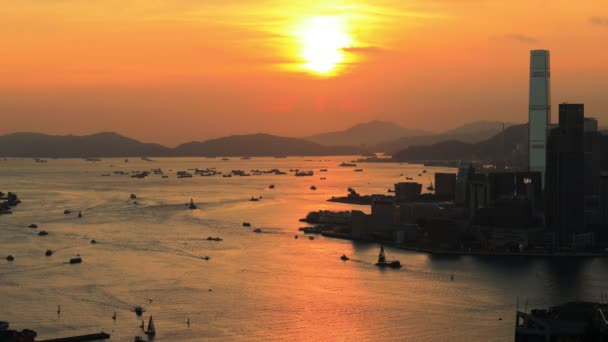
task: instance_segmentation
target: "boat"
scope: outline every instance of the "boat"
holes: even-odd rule
[[[37,234],[40,236],[47,236],[48,234],[48,232],[44,230],[41,231]]]
[[[69,261],[70,264],[75,264],[80,263],[82,262],[82,258],[78,256],[77,257],[71,258]]]
[[[198,208],[197,207],[193,202],[193,199],[191,199],[189,205],[189,209],[193,210]]]
[[[135,336],[134,340],[132,341],[135,342],[147,342],[147,340],[145,340],[141,337],[139,336]],[[143,327],[143,324],[142,325]]]
[[[148,326],[145,332],[149,337],[151,336],[155,336],[156,330],[155,332],[155,327],[154,322],[152,317],[151,315],[148,324]]]
[[[31,224],[27,227],[30,228],[34,229],[39,227],[35,224]]]
[[[294,238],[297,239],[299,238],[298,235],[295,235]]]
[[[350,260],[349,256],[348,258],[344,253],[340,258],[341,260],[346,261]]]
[[[379,253],[378,262],[374,265],[381,267],[400,268],[401,266],[400,262],[398,260],[392,261],[390,261],[386,260],[385,254],[383,246],[381,246],[380,255]]]
[[[207,240],[210,241],[223,241],[223,239],[219,237],[208,237]]]
[[[295,176],[299,177],[308,176],[313,176],[314,174],[314,172],[312,171],[296,171]]]
[[[134,194],[130,194],[130,199],[135,199],[138,197]]]
[[[167,175],[162,175],[162,178],[169,178],[169,176]]]
[[[353,163],[348,163],[344,162],[342,163],[338,166],[345,167],[356,167],[357,165]]]
[[[79,211],[77,216],[79,217],[77,218],[82,218],[82,214],[81,211]]]
[[[8,255],[6,258],[7,261],[14,261],[14,256],[12,255]]]
[[[430,186],[427,187],[427,190],[430,191],[434,191],[435,189],[432,182],[431,182]]]
[[[65,211],[64,209],[64,214],[68,215],[69,213],[70,215],[71,211],[67,209]]]
[[[314,185],[310,187],[310,190],[316,190],[317,189],[316,186],[314,186]]]
[[[145,310],[143,307],[139,306],[135,306],[134,311],[135,312],[137,316],[141,316]]]
[[[243,222],[242,225],[244,227],[249,227],[252,225],[248,222]]]
[[[427,173],[427,170],[424,170],[421,172],[426,173]]]
[[[93,239],[89,242],[92,244],[96,244],[97,243],[95,239]]]
[[[363,169],[355,169],[354,172],[363,172]]]
[[[50,249],[47,249],[45,253],[46,256],[51,256],[53,253],[54,252]]]
[[[310,236],[309,239],[310,240],[314,240],[314,236]]]
[[[222,177],[227,178],[231,178],[232,176],[232,174],[225,174],[223,175],[222,176]]]
[[[326,180],[326,177],[321,177],[320,180]]]
[[[272,184],[268,186],[269,189],[273,189],[276,187],[274,186],[276,185]]]
[[[327,169],[321,169],[318,171],[322,172],[326,172],[329,170]]]
[[[262,230],[259,228],[257,228],[253,230],[253,232],[258,233],[262,233]]]
[[[252,196],[250,200],[251,201],[259,201],[259,198],[256,198]]]
[[[231,159],[225,157],[221,159],[224,161],[227,161]]]

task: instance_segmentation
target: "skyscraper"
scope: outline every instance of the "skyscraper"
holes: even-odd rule
[[[548,138],[547,161],[547,169],[545,189],[546,195],[546,206],[545,211],[547,228],[555,233],[556,241],[561,248],[572,246],[575,234],[585,233],[584,204],[584,153],[583,142],[584,120],[584,104],[559,104],[559,126],[551,130]]]
[[[546,160],[547,130],[551,120],[550,76],[550,55],[548,50],[532,50],[530,56],[530,76],[529,99],[529,147],[529,171],[541,172],[541,178],[544,182],[546,167]]]

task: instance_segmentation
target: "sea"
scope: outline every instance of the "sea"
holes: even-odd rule
[[[0,159],[0,191],[17,193],[23,202],[10,215],[0,215],[0,321],[9,321],[12,329],[34,329],[41,340],[104,331],[112,335],[110,341],[133,341],[135,336],[145,337],[139,324],[153,316],[157,333],[154,341],[513,341],[516,310],[529,310],[575,300],[601,301],[608,287],[608,259],[598,258],[548,258],[467,256],[438,256],[386,247],[387,258],[401,260],[402,269],[380,269],[375,266],[380,245],[316,236],[313,241],[297,230],[306,224],[297,221],[311,211],[357,209],[369,213],[370,207],[327,202],[328,197],[346,195],[349,186],[362,194],[386,194],[393,184],[411,177],[428,187],[435,172],[457,172],[449,168],[397,163],[360,163],[363,173],[339,165],[356,157],[293,157],[285,158],[153,158],[149,161],[138,158],[87,161],[83,159],[50,159],[45,164],[29,159]],[[288,174],[225,178],[221,176],[176,178],[177,170],[215,168],[220,172],[280,169]],[[168,179],[154,174],[141,179],[129,177],[131,172],[161,168]],[[315,171],[312,177],[295,177],[290,169]],[[84,262],[70,265],[69,259],[79,255]],[[137,305],[146,310],[140,318],[133,311]],[[198,208],[191,211],[185,204],[192,199]],[[208,241],[207,237],[221,237],[223,241]],[[3,259],[9,254],[15,257],[14,262]],[[341,261],[341,254],[349,256],[351,260]],[[263,197],[258,201],[250,201],[250,197]],[[55,252],[46,257],[47,248]],[[48,236],[37,235],[44,229]]]

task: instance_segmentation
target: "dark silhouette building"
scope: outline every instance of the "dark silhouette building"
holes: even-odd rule
[[[608,172],[604,171],[600,173],[599,200],[599,209],[600,213],[601,223],[608,226]]]
[[[420,196],[422,189],[422,184],[414,182],[402,182],[394,185],[395,191],[395,198],[397,202],[403,202],[414,201]]]
[[[435,173],[435,194],[440,198],[446,200],[454,200],[456,191],[456,174],[452,173]]]
[[[560,247],[565,248],[571,247],[575,240],[575,235],[585,232],[584,207],[585,192],[584,185],[584,153],[583,144],[584,122],[584,104],[569,104],[565,103],[559,105],[559,125],[550,131],[548,138],[547,153],[547,169],[545,186],[546,192],[546,199],[545,218],[547,228],[554,233],[555,241]]]

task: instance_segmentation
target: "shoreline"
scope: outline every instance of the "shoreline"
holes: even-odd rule
[[[429,248],[421,248],[413,246],[402,245],[389,242],[367,241],[353,239],[350,234],[331,232],[321,232],[321,236],[345,240],[356,241],[373,244],[382,244],[393,248],[432,255],[443,256],[480,256],[503,257],[530,257],[553,258],[604,258],[608,257],[608,253],[586,252],[580,252],[570,253],[566,252],[552,253],[516,252],[478,251],[473,250],[471,251],[449,250]]]

